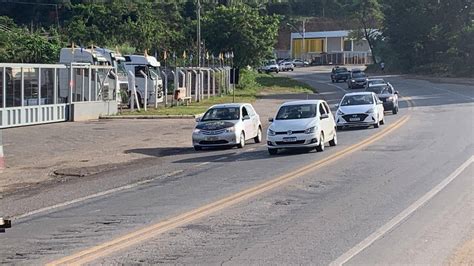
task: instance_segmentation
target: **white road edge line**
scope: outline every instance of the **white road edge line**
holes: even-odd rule
[[[441,191],[460,174],[468,167],[474,162],[474,156],[472,156],[459,167],[450,175],[440,183],[407,208],[387,223],[378,229],[362,241],[342,255],[328,265],[341,265],[347,262],[368,247],[385,234],[390,231],[414,212],[425,204],[437,194]]]
[[[202,162],[204,163],[200,163],[196,165],[197,167],[202,166],[209,164],[211,163],[209,162]]]
[[[183,170],[178,170],[162,175],[158,176],[154,178],[147,180],[140,181],[135,183],[119,187],[101,192],[87,196],[79,198],[69,201],[58,204],[28,212],[18,216],[10,217],[11,220],[17,220],[41,213],[50,211],[59,208],[68,206],[77,203],[103,196],[121,191],[129,189],[145,184],[149,183],[159,178],[164,178],[179,174],[183,172]]]

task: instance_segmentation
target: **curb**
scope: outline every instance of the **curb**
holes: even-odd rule
[[[128,119],[195,119],[202,116],[204,114],[198,114],[194,115],[126,115],[106,116],[100,116],[99,119],[109,120]]]

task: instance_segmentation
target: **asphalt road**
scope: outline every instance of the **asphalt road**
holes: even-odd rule
[[[140,151],[167,157],[166,161],[151,158],[138,163],[125,172],[110,172],[54,186],[39,193],[24,194],[0,200],[3,211],[15,217],[13,228],[0,235],[0,262],[34,264],[45,263],[73,255],[70,259],[85,259],[79,262],[111,264],[156,263],[175,264],[325,264],[346,262],[350,264],[399,263],[443,264],[467,241],[472,239],[474,234],[473,184],[474,168],[471,162],[474,151],[474,89],[469,85],[435,84],[425,81],[393,76],[386,77],[403,96],[399,115],[387,115],[385,125],[378,129],[359,129],[338,132],[339,146],[327,148],[323,153],[289,152],[270,157],[262,144],[250,144],[242,150],[228,149],[197,152],[185,149],[163,153],[152,150]],[[306,69],[287,74],[319,88],[316,98],[324,98],[333,106],[347,90],[345,84],[330,84],[327,73],[316,73]],[[91,251],[82,257],[74,255],[84,250]]]

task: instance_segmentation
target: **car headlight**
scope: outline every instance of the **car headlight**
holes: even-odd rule
[[[386,99],[388,101],[393,101],[393,97],[391,96]]]
[[[197,129],[192,130],[194,131],[192,132],[197,134],[201,132],[201,130],[196,128]]]
[[[339,115],[344,115],[344,113],[339,109],[338,109],[336,114]]]
[[[305,130],[305,134],[311,134],[315,132],[315,128],[317,127],[314,126],[312,127],[311,127]]]
[[[228,133],[235,132],[235,127],[230,127],[225,129],[225,133]]]
[[[351,81],[352,82],[354,82],[352,83],[356,82],[353,78]]]
[[[275,131],[274,131],[270,129],[268,129],[268,135],[271,136],[275,136],[276,135]]]
[[[370,108],[370,109],[366,111],[367,114],[374,113],[374,108]]]

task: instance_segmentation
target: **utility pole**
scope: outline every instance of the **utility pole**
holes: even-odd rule
[[[197,27],[197,38],[198,56],[198,67],[201,67],[201,57],[202,59],[201,52],[201,5],[200,0],[197,0],[197,18],[198,22]]]
[[[303,19],[302,24],[302,43],[303,41],[302,46],[303,57],[302,55],[303,62],[306,58],[306,54],[305,39],[305,29],[306,19]]]

